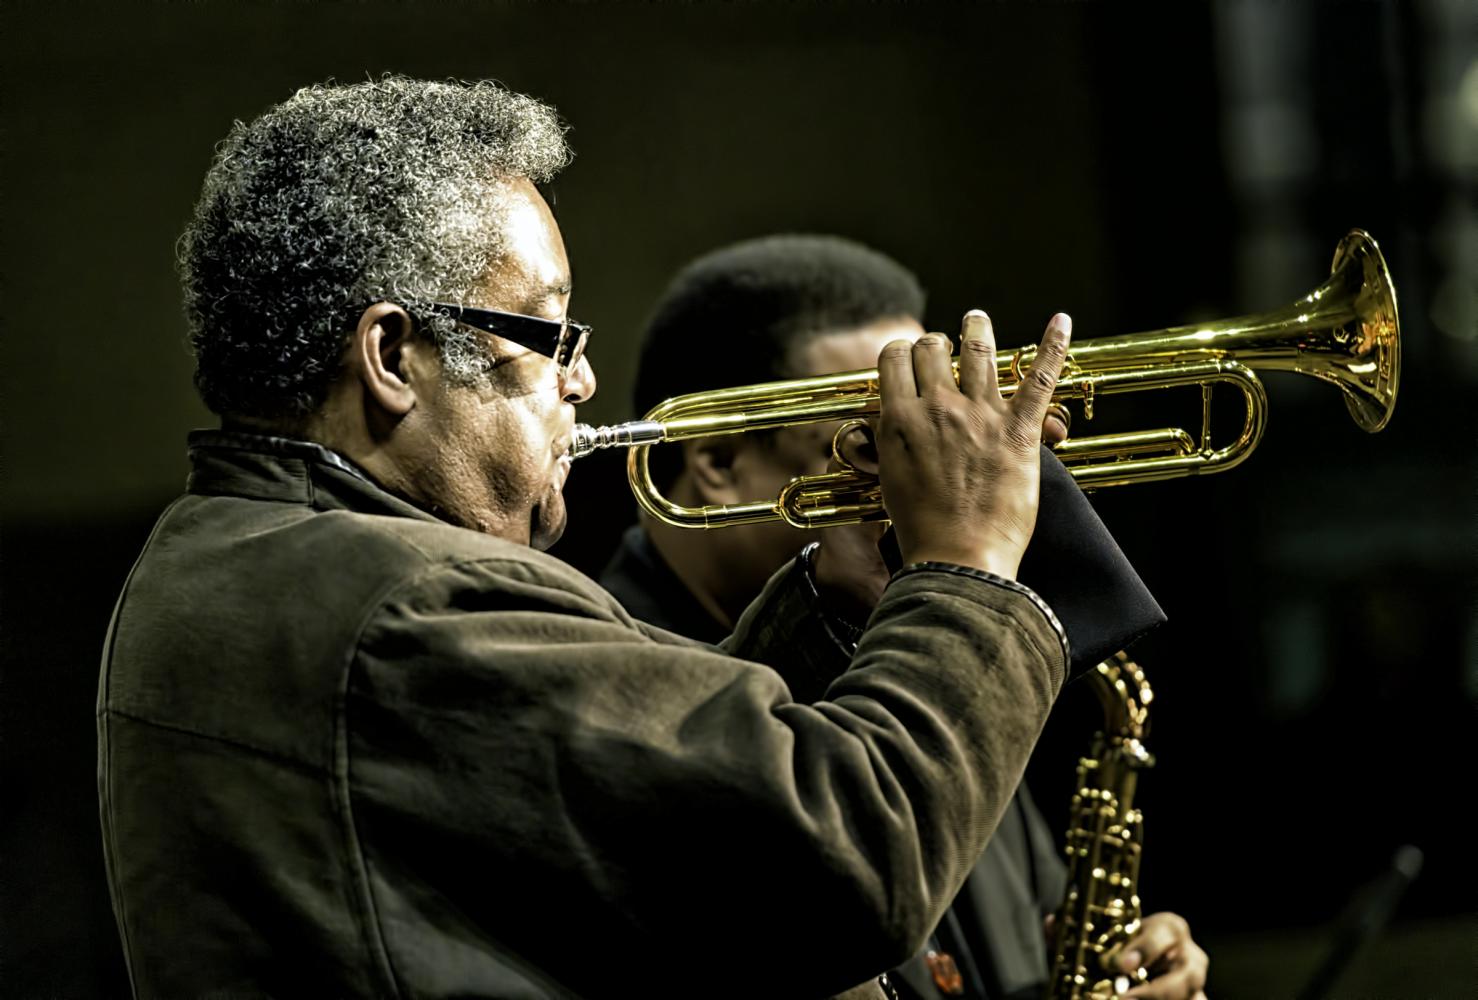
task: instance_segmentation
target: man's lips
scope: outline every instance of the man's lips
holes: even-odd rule
[[[555,439],[553,451],[556,457],[564,457],[569,455],[570,448],[574,438],[574,416],[571,412],[567,428]]]
[[[574,415],[571,408],[568,423],[565,430],[554,441],[553,454],[556,460],[556,465],[560,471],[559,488],[562,488],[569,475],[573,460],[569,450],[574,438]]]

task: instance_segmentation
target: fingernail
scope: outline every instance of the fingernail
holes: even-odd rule
[[[964,317],[962,327],[962,338],[977,337],[983,336],[989,320],[988,316],[983,310],[969,310]]]
[[[1122,960],[1122,965],[1126,971],[1134,971],[1141,967],[1143,960],[1142,954],[1135,949],[1125,953]]]
[[[1065,334],[1070,334],[1072,330],[1072,319],[1067,313],[1057,313],[1052,318],[1049,325],[1054,326],[1061,332]]]

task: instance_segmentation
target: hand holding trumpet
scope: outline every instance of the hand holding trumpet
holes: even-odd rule
[[[1070,343],[1071,319],[1063,313],[1052,317],[1028,375],[1009,400],[1002,398],[997,381],[996,348],[990,317],[978,310],[967,313],[963,321],[958,386],[953,373],[949,341],[933,333],[912,344],[900,340],[885,347],[878,365],[881,406],[878,429],[879,472],[884,504],[893,523],[904,562],[939,561],[975,567],[1013,580],[1035,525],[1039,491],[1039,450],[1048,409]]]
[[[881,415],[871,434],[859,433],[849,441],[848,460],[854,467],[880,478],[889,517],[893,520],[903,562],[940,561],[979,568],[1013,579],[1035,522],[1038,495],[1040,442],[1056,443],[1068,434],[1061,417],[1047,411],[1070,337],[1071,318],[1055,315],[1044,337],[1031,378],[1008,402],[998,392],[993,329],[987,314],[976,309],[963,318],[959,385],[955,383],[948,340],[938,334],[890,343],[879,359]],[[885,526],[875,521],[826,529],[815,565],[817,582],[832,608],[846,620],[864,621],[881,595],[892,573],[877,548]]]

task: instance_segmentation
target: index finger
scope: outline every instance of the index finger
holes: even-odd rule
[[[913,371],[912,345],[909,341],[900,339],[891,342],[884,347],[879,357],[878,364],[880,411],[888,409],[891,402],[901,397],[917,397],[917,389]]]
[[[1144,918],[1139,932],[1125,944],[1124,956],[1134,964],[1146,967],[1153,966],[1172,948],[1183,940],[1190,940],[1189,928],[1184,919],[1174,913],[1156,913]]]
[[[1040,442],[1043,423],[1065,361],[1071,337],[1072,322],[1068,314],[1058,313],[1053,316],[1033,357],[1029,373],[1018,386],[1011,402],[1010,429],[1025,438]]]
[[[964,394],[974,400],[998,398],[996,363],[996,345],[991,320],[983,310],[972,310],[966,313],[962,322],[959,369],[959,387]]]

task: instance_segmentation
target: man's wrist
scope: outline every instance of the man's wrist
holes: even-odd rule
[[[999,550],[966,549],[947,546],[922,546],[907,553],[904,559],[906,565],[925,563],[950,564],[979,570],[1007,580],[1016,581],[1022,553]]]
[[[1049,605],[1032,589],[1012,578],[1003,577],[993,573],[959,563],[925,561],[910,563],[901,568],[893,577],[893,581],[917,573],[942,572],[977,578],[1020,594],[1031,602],[1047,621],[1060,643],[1065,667],[1071,664],[1071,651],[1066,630]]]

